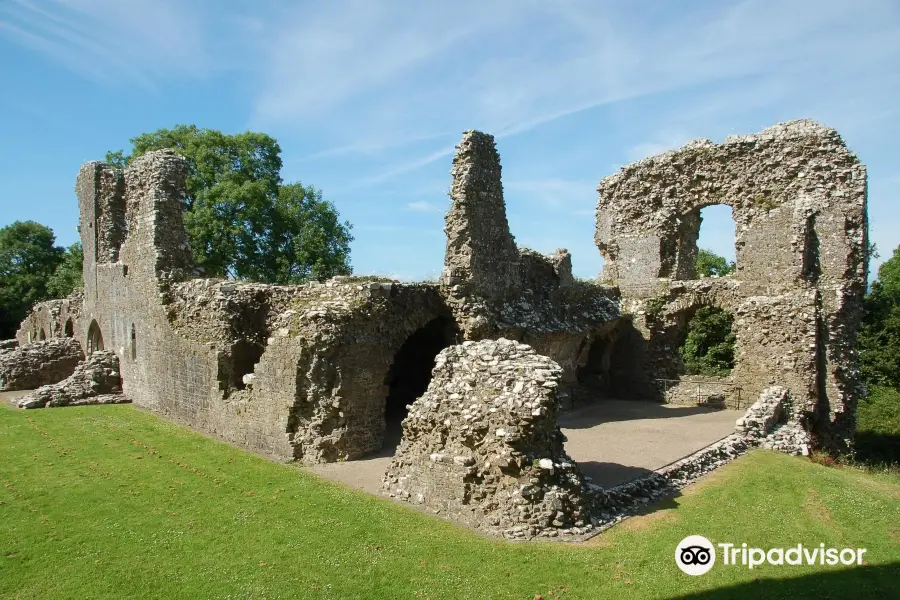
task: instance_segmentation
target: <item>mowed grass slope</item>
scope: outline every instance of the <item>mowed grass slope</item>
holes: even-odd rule
[[[759,451],[740,459],[651,514],[629,520],[585,544],[511,543],[488,539],[437,518],[315,478],[295,466],[277,464],[200,435],[127,405],[22,411],[0,405],[0,598],[468,598],[673,598],[896,598],[900,585],[900,479],[895,475],[868,475],[857,470],[827,468],[802,459]],[[768,547],[797,545],[867,547],[867,567],[764,567],[752,570],[719,566],[703,577],[690,577],[679,572],[673,560],[676,543],[689,534],[702,534],[714,541]]]

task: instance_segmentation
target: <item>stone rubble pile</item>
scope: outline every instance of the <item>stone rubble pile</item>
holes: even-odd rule
[[[96,351],[76,367],[73,374],[61,382],[43,386],[28,395],[16,400],[18,406],[25,409],[96,404],[126,403],[130,401],[122,393],[118,359],[112,351]]]
[[[41,386],[58,382],[72,374],[76,366],[85,357],[80,345],[74,338],[51,338],[51,339],[0,350],[0,391],[11,391],[35,389]]]
[[[530,346],[502,338],[495,341],[466,342],[443,350],[438,356],[429,389],[411,405],[409,414],[403,423],[403,439],[384,478],[384,493],[488,532],[519,540],[537,537],[580,536],[592,530],[591,516],[593,503],[580,470],[563,449],[564,437],[556,424],[557,403],[556,394],[561,367],[549,358],[536,354]]]

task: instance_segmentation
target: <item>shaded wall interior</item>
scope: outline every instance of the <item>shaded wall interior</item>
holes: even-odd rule
[[[388,391],[385,401],[385,410],[384,415],[389,428],[400,423],[408,414],[408,406],[426,391],[430,382],[437,354],[446,347],[459,342],[459,330],[455,322],[451,317],[442,315],[435,318],[409,336],[396,353],[384,381]]]

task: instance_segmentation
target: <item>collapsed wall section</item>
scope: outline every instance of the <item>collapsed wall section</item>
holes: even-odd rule
[[[36,342],[0,351],[0,391],[32,390],[48,384],[57,383],[72,374],[76,366],[84,357],[81,346],[76,340],[69,338],[55,338]]]
[[[18,407],[27,409],[83,405],[127,403],[128,399],[122,394],[121,379],[119,369],[119,362],[115,354],[109,351],[95,351],[84,361],[77,365],[71,376],[57,383],[43,386],[16,401]]]

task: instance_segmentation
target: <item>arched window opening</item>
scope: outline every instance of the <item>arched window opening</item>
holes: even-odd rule
[[[91,354],[97,351],[104,350],[104,345],[102,333],[99,326],[94,319],[89,326],[87,340],[88,354]]]
[[[40,341],[46,340],[46,333],[44,328],[42,327],[39,332],[38,339]]]
[[[68,318],[65,324],[64,333],[65,337],[74,337],[74,327],[72,319]]]

